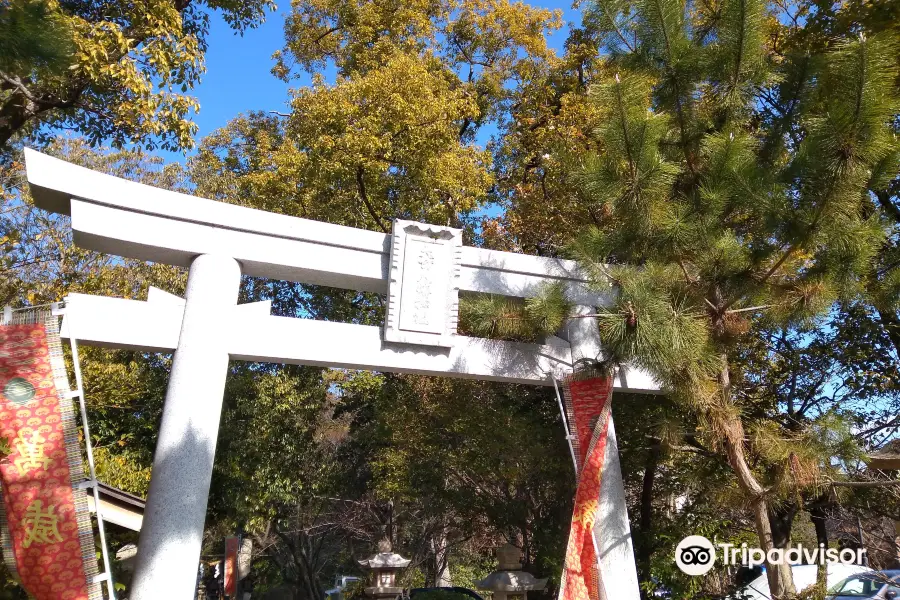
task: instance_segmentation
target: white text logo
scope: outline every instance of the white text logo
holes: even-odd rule
[[[774,548],[766,552],[759,548],[751,548],[745,543],[739,546],[729,543],[719,543],[715,545],[703,536],[692,535],[683,539],[675,549],[675,561],[680,570],[689,575],[703,575],[713,568],[717,557],[716,547],[720,548],[722,564],[726,566],[737,566],[744,565],[752,568],[766,564],[817,564],[838,563],[864,565],[866,549],[846,549],[826,548],[821,544],[816,548],[811,549],[798,545],[786,549]]]

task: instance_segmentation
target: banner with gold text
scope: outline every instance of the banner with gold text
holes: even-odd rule
[[[91,581],[98,572],[92,525],[85,490],[76,486],[85,479],[78,434],[56,318],[47,311],[28,313],[32,322],[0,326],[0,442],[7,442],[9,453],[0,463],[0,481],[2,485],[2,541],[4,560],[25,589],[35,600],[99,600],[102,596],[100,585]]]
[[[611,412],[612,378],[592,373],[581,373],[566,379],[564,386],[565,407],[578,469],[576,496],[567,547],[560,596],[560,600],[607,600],[602,577],[598,570],[598,560],[593,537],[599,502],[609,422]]]

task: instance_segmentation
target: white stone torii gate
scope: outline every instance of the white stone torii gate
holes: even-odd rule
[[[575,262],[462,246],[461,230],[397,220],[391,235],[280,215],[177,193],[102,174],[26,149],[27,176],[36,206],[71,216],[74,243],[83,248],[125,257],[190,267],[185,300],[151,288],[147,302],[78,294],[67,295],[64,334],[91,345],[174,354],[140,539],[132,595],[133,600],[193,598],[228,361],[243,360],[460,377],[543,385],[570,372],[576,360],[602,356],[593,319],[572,318],[562,332],[539,345],[466,337],[456,334],[459,290],[522,297],[534,296],[547,283],[562,283],[578,314],[588,314],[609,303],[611,291],[597,294]],[[269,315],[269,302],[236,305],[241,274],[385,294],[389,304],[384,328]],[[617,599],[638,600],[639,593],[614,427],[611,422],[594,540],[606,587]],[[620,391],[658,392],[658,385],[642,371],[620,369],[614,388]]]

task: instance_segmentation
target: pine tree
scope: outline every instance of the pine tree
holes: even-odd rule
[[[583,260],[613,263],[605,271],[620,287],[617,305],[599,318],[599,328],[613,361],[632,361],[651,371],[679,402],[690,407],[701,417],[712,441],[724,452],[751,509],[762,549],[774,546],[770,520],[772,493],[749,463],[740,391],[741,380],[733,367],[743,334],[754,321],[790,324],[816,317],[837,299],[863,294],[870,263],[889,233],[871,193],[886,182],[872,180],[874,171],[896,174],[898,145],[889,125],[897,113],[895,46],[886,36],[842,40],[817,58],[800,54],[776,64],[765,55],[765,6],[759,0],[725,0],[716,15],[688,17],[680,0],[650,0],[633,7],[636,48],[610,61],[619,73],[594,89],[594,100],[608,111],[608,120],[598,132],[605,152],[587,161],[582,176],[587,195],[607,210],[608,222],[589,231],[576,245]],[[772,91],[782,103],[788,90],[794,92],[789,113],[760,122],[760,90]],[[769,564],[768,577],[774,597],[788,597],[795,592],[789,568]],[[607,23],[620,22],[620,15],[607,15]]]
[[[897,171],[900,148],[895,133],[898,112],[896,28],[869,35],[858,25],[824,39],[781,17],[762,0],[729,0],[686,3],[679,0],[594,0],[586,21],[601,51],[608,76],[591,86],[591,102],[604,118],[595,133],[600,151],[582,158],[577,177],[583,199],[598,222],[572,243],[571,254],[593,267],[599,286],[614,282],[620,291],[614,306],[603,309],[597,321],[610,363],[630,362],[649,370],[678,404],[696,414],[704,440],[727,459],[764,551],[790,542],[772,531],[783,496],[819,484],[819,473],[830,469],[830,450],[814,443],[831,426],[836,432],[845,425],[821,421],[803,431],[789,431],[777,423],[759,424],[750,418],[746,392],[750,384],[740,365],[753,331],[811,325],[838,302],[859,301],[895,317],[900,308],[893,284],[898,266],[885,263],[885,248],[896,248]],[[768,579],[774,599],[795,595],[790,567],[768,564]]]

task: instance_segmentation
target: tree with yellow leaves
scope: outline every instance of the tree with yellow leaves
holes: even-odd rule
[[[461,216],[484,203],[494,182],[490,153],[474,144],[476,130],[508,109],[516,86],[540,76],[554,56],[546,45],[545,33],[559,26],[558,14],[503,0],[476,0],[345,2],[333,0],[309,0],[295,3],[286,25],[286,46],[277,56],[276,75],[290,81],[299,70],[314,74],[314,85],[294,91],[289,115],[246,115],[205,141],[192,167],[201,193],[232,202],[260,202],[269,210],[387,232],[391,220],[400,217],[459,226]],[[336,79],[328,82],[324,76],[327,65],[336,68]]]
[[[200,80],[211,11],[219,11],[237,32],[259,24],[273,4],[270,0],[153,0],[142,2],[93,1],[63,2],[56,0],[12,0],[0,3],[0,152],[8,149],[9,141],[25,136],[38,141],[51,139],[53,128],[73,129],[94,143],[108,142],[115,146],[135,141],[148,148],[180,149],[192,146],[197,127],[188,117],[200,107],[186,92]]]

